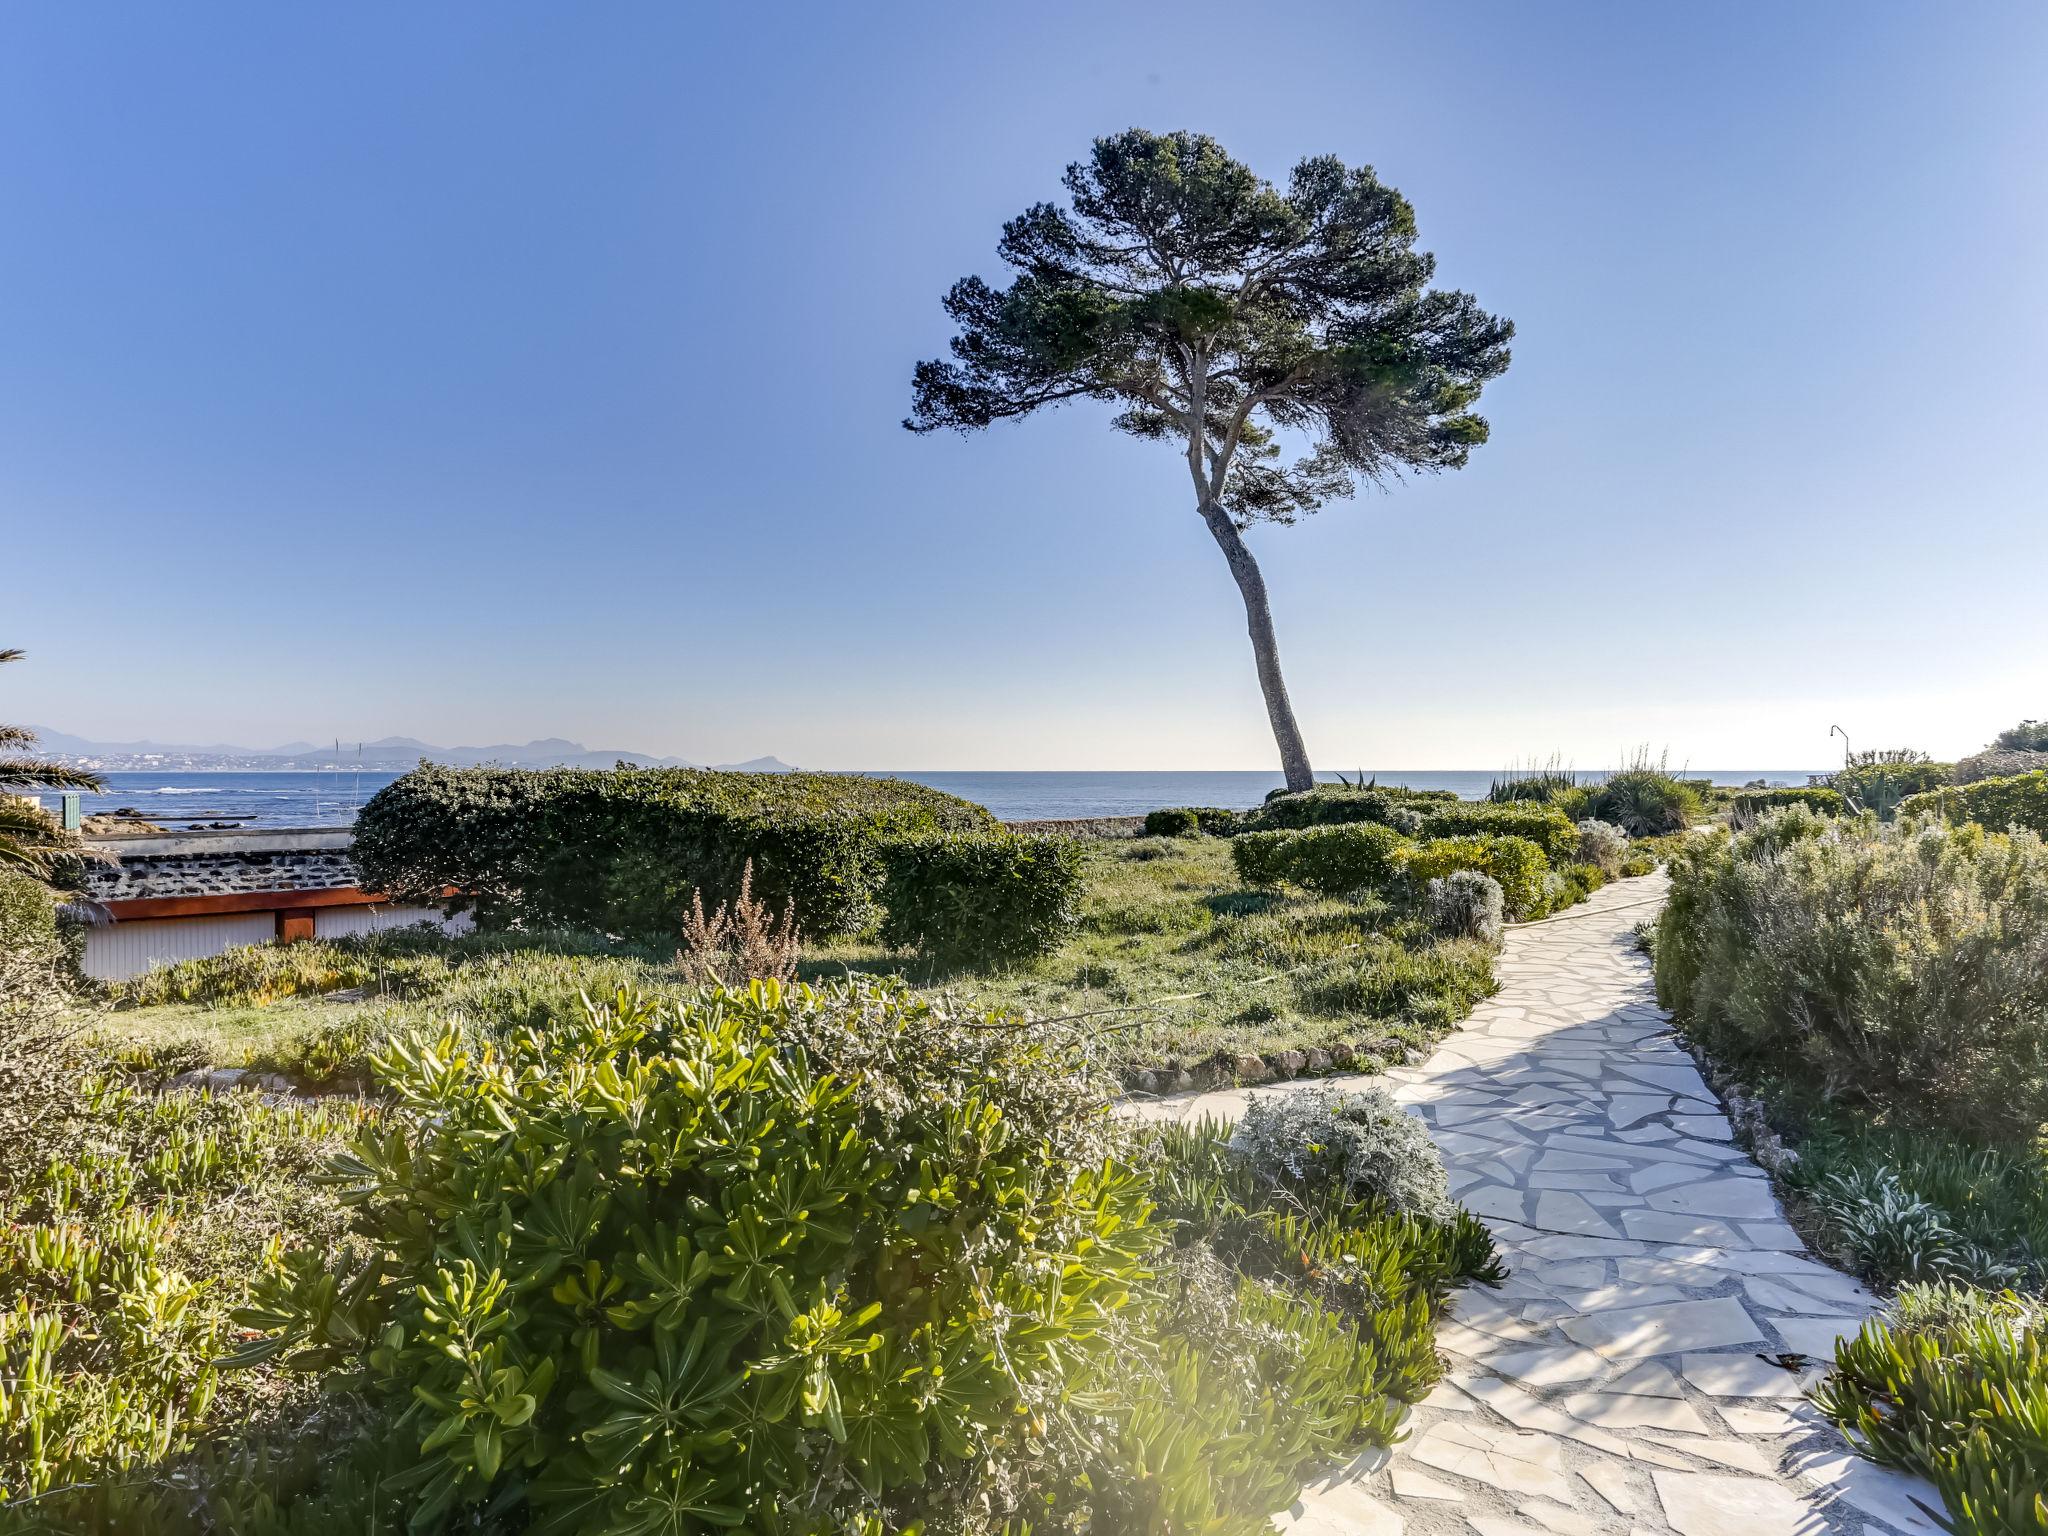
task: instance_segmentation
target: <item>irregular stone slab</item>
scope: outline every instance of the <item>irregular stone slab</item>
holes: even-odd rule
[[[1943,1536],[1945,1528],[1937,1519],[1942,1506],[1931,1488],[1922,1481],[1892,1469],[1883,1468],[1831,1446],[1825,1451],[1809,1452],[1794,1458],[1793,1470],[1824,1486],[1853,1508],[1883,1523],[1904,1536]]]
[[[1448,1422],[1432,1426],[1412,1447],[1411,1457],[1422,1464],[1514,1493],[1542,1495],[1569,1501],[1571,1494],[1558,1441],[1541,1433],[1487,1432],[1484,1437],[1451,1433],[1466,1426]]]
[[[1402,1536],[1406,1525],[1399,1514],[1356,1482],[1342,1482],[1304,1495],[1288,1517],[1275,1517],[1274,1526],[1295,1536]]]
[[[1580,1196],[1569,1192],[1545,1190],[1536,1195],[1533,1225],[1551,1232],[1578,1233],[1610,1238],[1620,1238],[1623,1234],[1617,1230]]]
[[[1764,1476],[1774,1472],[1773,1462],[1756,1446],[1746,1441],[1721,1438],[1685,1437],[1653,1429],[1645,1431],[1645,1437],[1733,1470]]]
[[[1486,1362],[1488,1369],[1535,1386],[1551,1386],[1589,1380],[1607,1370],[1611,1363],[1596,1351],[1576,1346],[1546,1346],[1491,1355]]]
[[[1466,1496],[1459,1489],[1412,1468],[1397,1465],[1390,1476],[1395,1497],[1400,1500],[1428,1500],[1446,1502],[1463,1502]]]
[[[1799,1419],[1778,1409],[1747,1407],[1730,1404],[1717,1405],[1717,1411],[1723,1420],[1740,1434],[1778,1436],[1792,1434],[1804,1427]]]
[[[1780,1336],[1789,1350],[1825,1361],[1833,1361],[1837,1339],[1844,1337],[1854,1337],[1862,1326],[1863,1319],[1834,1315],[1806,1317],[1779,1317],[1771,1319],[1771,1325]]]
[[[1826,1536],[1827,1525],[1823,1517],[1783,1484],[1756,1478],[1659,1470],[1651,1474],[1667,1523],[1678,1536]]]
[[[1655,1210],[1698,1215],[1767,1220],[1778,1217],[1777,1206],[1766,1181],[1725,1176],[1706,1181],[1647,1193],[1647,1203]]]
[[[1654,1242],[1677,1243],[1695,1243],[1720,1247],[1738,1246],[1741,1240],[1732,1228],[1715,1218],[1685,1215],[1654,1209],[1636,1209],[1623,1212],[1620,1218],[1630,1237]]]
[[[1752,1354],[1699,1354],[1683,1355],[1680,1368],[1684,1379],[1712,1397],[1795,1399],[1804,1396],[1800,1375],[1772,1365]]]
[[[1624,1516],[1634,1515],[1642,1509],[1647,1501],[1644,1495],[1637,1492],[1626,1469],[1619,1464],[1610,1462],[1597,1462],[1580,1469],[1580,1475],[1607,1503]]]
[[[1569,1394],[1559,1405],[1574,1417],[1599,1427],[1618,1430],[1661,1429],[1704,1435],[1711,1433],[1709,1426],[1690,1404],[1680,1399],[1599,1392]]]
[[[1614,1359],[1629,1359],[1763,1341],[1764,1336],[1738,1301],[1725,1297],[1603,1312],[1565,1322],[1560,1330],[1570,1339]]]

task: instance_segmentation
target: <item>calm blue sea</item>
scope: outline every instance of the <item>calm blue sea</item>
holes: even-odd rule
[[[349,824],[362,803],[397,776],[387,773],[122,772],[106,774],[106,793],[82,797],[86,813],[131,809],[157,824],[179,829],[222,822],[246,826],[320,826]],[[1283,781],[1277,771],[955,772],[892,771],[881,775],[914,781],[981,803],[1002,819],[1052,819],[1137,814],[1164,806],[1201,805],[1243,808],[1257,804]],[[1481,798],[1497,775],[1495,770],[1433,771],[1366,770],[1379,783],[1418,788],[1450,788],[1466,798]],[[1687,770],[1691,775],[1737,786],[1760,778],[1774,784],[1804,785],[1809,770]]]

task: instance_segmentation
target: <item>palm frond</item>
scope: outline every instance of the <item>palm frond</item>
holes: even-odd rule
[[[0,756],[0,790],[43,789],[77,789],[98,791],[104,787],[104,780],[98,774],[53,760],[13,756]]]
[[[18,798],[0,797],[0,863],[25,867],[38,874],[46,873],[56,855],[78,851],[76,843],[54,818],[37,806]]]

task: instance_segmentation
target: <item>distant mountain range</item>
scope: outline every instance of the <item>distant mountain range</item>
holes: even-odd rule
[[[794,768],[771,755],[731,764],[706,765],[675,757],[659,757],[623,750],[592,750],[577,742],[559,738],[479,747],[443,747],[403,736],[323,747],[301,741],[263,750],[227,744],[191,745],[144,741],[100,742],[41,727],[34,727],[44,753],[76,765],[105,771],[309,771],[341,768],[397,772],[409,769],[423,759],[451,766],[495,765],[522,768],[567,767],[610,768],[621,761],[643,767],[716,767],[724,771],[791,772]]]

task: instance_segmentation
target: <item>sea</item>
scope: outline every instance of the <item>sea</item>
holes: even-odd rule
[[[353,821],[361,805],[399,775],[367,772],[133,772],[107,773],[105,792],[81,796],[85,814],[130,811],[166,828],[346,826]],[[1284,781],[1278,771],[897,771],[869,774],[919,783],[980,803],[1003,820],[1064,819],[1130,815],[1168,806],[1218,806],[1240,810],[1258,804]],[[1363,777],[1383,785],[1453,790],[1465,799],[1480,799],[1502,773],[1497,770],[1367,770]],[[1723,784],[1804,785],[1809,769],[1686,770],[1685,774]],[[1599,780],[1601,772],[1581,772],[1583,782]],[[58,798],[45,794],[43,801],[54,812]]]

